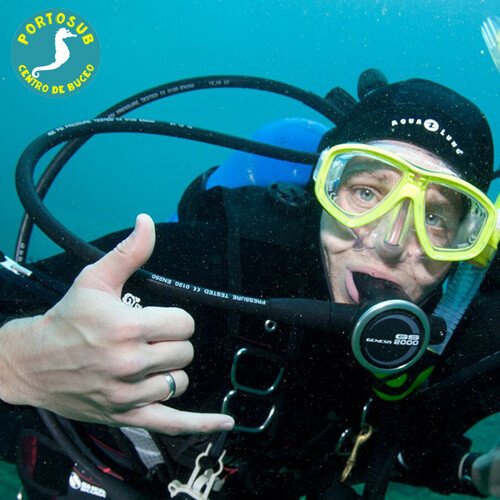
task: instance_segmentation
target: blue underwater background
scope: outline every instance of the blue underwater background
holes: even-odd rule
[[[159,84],[188,77],[217,74],[252,75],[283,81],[322,95],[338,85],[355,95],[358,75],[370,66],[382,70],[391,82],[414,77],[427,78],[451,87],[473,100],[488,117],[496,143],[495,166],[500,165],[500,77],[481,37],[480,25],[487,16],[500,15],[499,0],[257,0],[247,1],[229,0],[165,1],[99,0],[51,2],[36,0],[20,0],[3,4],[0,35],[0,103],[3,113],[0,140],[0,249],[11,255],[22,211],[13,185],[16,162],[28,142],[53,127],[95,116],[126,97]],[[115,229],[131,226],[137,213],[148,212],[159,222],[168,219],[185,187],[196,175],[227,158],[230,152],[222,148],[169,138],[124,134],[95,137],[69,162],[46,199],[52,213],[77,234],[88,240]],[[15,74],[10,58],[13,35],[24,20],[39,11],[61,8],[74,11],[90,22],[98,34],[101,47],[101,64],[91,83],[75,95],[49,99],[25,88]],[[159,119],[194,125],[246,137],[266,123],[283,117],[298,116],[325,122],[318,114],[289,99],[253,91],[220,89],[175,96],[133,112],[131,116]],[[475,450],[488,449],[500,433],[500,420],[497,415],[472,430]],[[15,498],[18,481],[11,465],[1,465],[0,498]],[[56,252],[58,248],[36,230],[28,257],[34,260]],[[430,491],[394,485],[387,498],[430,498]],[[489,194],[498,195],[500,184],[497,180]]]

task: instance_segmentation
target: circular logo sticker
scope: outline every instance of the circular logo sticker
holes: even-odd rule
[[[70,11],[61,9],[53,9],[39,12],[26,20],[19,28],[14,37],[12,47],[12,58],[14,69],[23,84],[38,94],[51,97],[71,95],[78,91],[94,79],[100,60],[100,47],[97,34],[90,24],[80,15]]]
[[[439,129],[439,124],[436,120],[432,119],[426,119],[423,124],[424,128],[426,128],[428,131],[435,132]]]

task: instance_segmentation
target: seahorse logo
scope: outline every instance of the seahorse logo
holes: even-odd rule
[[[97,34],[89,22],[78,14],[66,10],[59,9],[40,11],[24,21],[15,34],[12,46],[12,60],[15,72],[23,84],[40,95],[51,96],[66,96],[75,93],[85,86],[95,78],[100,61],[100,46]]]
[[[38,66],[34,68],[31,72],[33,77],[38,78],[40,71],[50,71],[56,69],[60,67],[68,61],[71,55],[70,50],[66,43],[65,44],[64,39],[71,37],[76,37],[78,36],[66,28],[61,28],[57,30],[55,37],[55,60],[50,64],[43,66]]]

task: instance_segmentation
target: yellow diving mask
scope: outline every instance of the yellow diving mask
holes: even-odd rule
[[[353,229],[368,225],[388,214],[391,219],[390,228],[384,236],[386,245],[397,245],[401,244],[401,235],[405,233],[410,224],[415,231],[422,250],[431,259],[441,261],[457,261],[477,259],[479,263],[490,258],[497,246],[500,233],[496,228],[497,212],[495,206],[484,193],[474,186],[450,173],[435,172],[412,164],[399,156],[381,147],[347,142],[330,148],[322,152],[314,174],[316,197],[326,212],[346,227]]]

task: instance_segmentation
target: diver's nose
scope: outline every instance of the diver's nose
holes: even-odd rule
[[[384,216],[374,231],[372,237],[374,241],[374,246],[378,254],[383,260],[390,261],[395,261],[399,259],[407,247],[411,223],[411,200],[405,199],[392,210]]]

